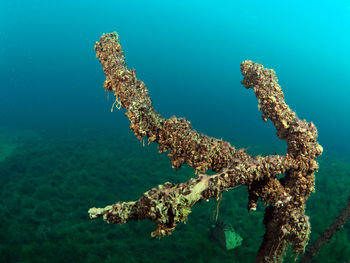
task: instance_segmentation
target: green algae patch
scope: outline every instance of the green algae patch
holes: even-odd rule
[[[7,158],[13,155],[15,151],[19,146],[23,144],[23,142],[29,139],[39,138],[39,135],[33,131],[29,130],[14,130],[16,131],[5,129],[7,128],[1,128],[0,131],[0,162],[2,162]]]

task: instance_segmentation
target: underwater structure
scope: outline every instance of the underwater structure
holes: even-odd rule
[[[180,222],[185,222],[191,211],[192,206],[198,202],[212,198],[218,199],[220,194],[239,185],[245,185],[249,191],[248,210],[255,210],[259,199],[267,205],[264,216],[265,232],[262,243],[256,257],[256,262],[281,262],[289,245],[293,245],[294,253],[303,253],[308,242],[311,229],[309,219],[305,212],[305,203],[310,193],[314,191],[315,173],[318,169],[316,158],[322,154],[323,148],[317,141],[317,130],[314,124],[298,118],[285,102],[283,93],[274,70],[265,68],[260,64],[248,60],[241,63],[241,71],[244,77],[242,84],[248,89],[253,89],[264,121],[271,120],[277,131],[277,136],[288,144],[286,155],[251,156],[243,149],[237,149],[228,142],[218,139],[209,137],[194,130],[187,119],[175,117],[165,119],[154,109],[145,84],[136,78],[136,71],[127,68],[118,35],[116,32],[104,34],[95,45],[95,50],[106,76],[104,87],[108,92],[113,92],[115,99],[113,106],[126,108],[126,115],[130,121],[130,128],[140,141],[146,136],[148,143],[156,142],[160,153],[168,152],[173,168],[178,169],[185,163],[192,167],[198,176],[180,184],[167,182],[142,194],[138,201],[120,202],[101,208],[89,208],[89,214],[92,219],[102,217],[106,222],[124,224],[131,220],[149,219],[159,225],[151,235],[161,237],[171,234]],[[217,173],[212,175],[204,174],[208,169]],[[285,175],[278,179],[281,174]]]
[[[342,210],[339,215],[327,228],[311,246],[308,246],[306,251],[304,255],[299,262],[300,263],[307,263],[314,257],[318,254],[322,246],[331,241],[336,232],[341,230],[343,226],[350,218],[350,194],[348,197],[348,202],[344,208]]]

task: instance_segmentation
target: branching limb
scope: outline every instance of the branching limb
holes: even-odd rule
[[[194,204],[203,200],[209,200],[209,198],[214,198],[218,199],[221,192],[226,191],[238,185],[250,185],[252,181],[274,178],[278,174],[284,173],[286,168],[289,169],[293,163],[285,157],[276,156],[269,156],[267,157],[256,157],[252,163],[243,164],[214,175],[201,174],[196,178],[192,178],[187,182],[179,184],[173,184],[168,182],[164,184],[145,192],[139,200],[132,202],[121,202],[101,208],[90,208],[89,213],[91,218],[103,217],[104,220],[110,223],[117,223],[122,224],[132,220],[139,220],[148,219],[158,224],[157,230],[152,232],[152,236],[162,237],[171,233],[175,228],[179,222],[185,222]],[[281,205],[291,199],[287,193],[279,193],[285,189],[275,180],[276,184],[274,190],[273,199],[268,201],[274,204]],[[277,170],[276,167],[284,167]],[[273,162],[275,166],[270,165]],[[280,199],[281,195],[284,198]]]
[[[243,163],[251,158],[243,149],[238,150],[227,142],[201,134],[192,129],[190,122],[184,118],[173,117],[169,119],[165,119],[153,108],[149,93],[144,83],[136,78],[136,71],[128,69],[125,62],[125,58],[119,42],[119,38],[116,32],[102,35],[100,42],[95,43],[96,56],[98,57],[103,67],[106,77],[104,84],[106,91],[113,92],[121,106],[127,110],[126,115],[130,121],[130,128],[140,141],[145,135],[149,142],[158,142],[160,153],[171,151],[168,155],[172,162],[172,166],[176,169],[180,168],[183,163],[186,163],[195,169],[196,174],[205,172],[208,170],[219,171],[231,166],[234,160],[238,160]]]
[[[274,71],[251,61],[244,61],[241,65],[241,71],[244,77],[242,84],[247,88],[253,88],[265,121],[270,119],[276,128],[278,137],[286,141],[288,148],[285,156],[278,155],[265,157],[248,155],[243,148],[238,150],[227,142],[206,136],[193,130],[189,121],[183,118],[173,117],[169,119],[162,118],[154,109],[145,84],[136,78],[136,72],[127,68],[117,33],[111,33],[102,35],[100,42],[96,42],[95,49],[106,75],[105,88],[109,92],[113,91],[116,99],[126,111],[126,115],[130,121],[130,128],[140,140],[146,135],[149,142],[157,142],[161,153],[167,151],[173,167],[178,170],[184,162],[193,167],[198,177],[177,185],[166,183],[145,193],[139,200],[132,202],[120,202],[104,208],[90,208],[89,213],[91,218],[102,217],[108,222],[125,223],[130,220],[149,219],[158,224],[158,228],[152,235],[160,237],[171,233],[179,222],[185,221],[194,204],[204,199],[217,198],[221,192],[242,184],[247,186],[249,193],[248,209],[255,210],[259,198],[269,205],[265,213],[264,223],[266,227],[264,239],[257,256],[257,262],[281,262],[288,244],[292,244],[296,253],[303,252],[309,238],[310,226],[308,218],[304,213],[306,200],[314,188],[314,173],[319,168],[315,158],[322,153],[322,148],[317,141],[317,130],[314,124],[299,119],[284,101],[284,96]],[[220,173],[211,176],[202,174],[209,169]],[[285,173],[284,177],[278,181],[276,175]]]
[[[350,195],[349,195],[347,204],[340,214],[336,219],[326,230],[312,245],[308,247],[304,256],[300,261],[300,263],[306,263],[308,262],[318,254],[320,250],[323,245],[330,242],[336,232],[342,229],[343,225],[350,219]]]

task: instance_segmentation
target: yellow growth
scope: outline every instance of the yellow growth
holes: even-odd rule
[[[215,223],[216,221],[217,223],[219,212],[219,208],[222,197],[222,193],[221,191],[220,195],[216,209]]]
[[[118,100],[118,96],[116,94],[116,98],[111,108],[111,112],[113,112],[114,105],[118,110],[120,110],[121,106],[122,106],[120,100]]]

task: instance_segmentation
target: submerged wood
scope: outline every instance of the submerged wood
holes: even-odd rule
[[[344,224],[349,220],[350,220],[350,194],[348,197],[348,202],[347,204],[340,213],[338,217],[335,220],[320,236],[312,245],[307,247],[306,252],[302,259],[298,262],[301,263],[306,263],[310,262],[312,258],[316,257],[320,250],[323,245],[330,242],[337,231],[341,230]]]
[[[88,213],[92,219],[102,217],[106,222],[123,224],[131,220],[149,219],[158,225],[152,236],[162,237],[170,234],[180,222],[185,222],[193,205],[200,201],[218,197],[222,191],[231,189],[238,185],[245,185],[249,191],[248,210],[255,210],[259,199],[269,206],[265,210],[264,221],[266,231],[260,248],[255,262],[281,262],[288,246],[293,245],[295,253],[303,253],[309,239],[310,231],[309,219],[305,213],[305,203],[310,193],[314,191],[314,174],[319,168],[315,158],[322,154],[323,148],[317,143],[317,130],[314,124],[305,120],[300,120],[284,101],[284,95],[278,81],[274,70],[264,68],[261,64],[246,60],[241,65],[241,71],[244,77],[242,84],[248,89],[253,89],[265,122],[270,118],[277,131],[277,136],[287,142],[287,153],[283,155],[254,156],[247,154],[244,149],[237,149],[228,142],[206,136],[192,129],[191,124],[187,119],[175,117],[165,119],[154,109],[145,84],[137,78],[135,69],[129,70],[116,32],[103,35],[95,45],[95,50],[106,76],[104,87],[108,92],[113,92],[116,105],[125,109],[130,122],[130,128],[140,141],[146,136],[149,143],[156,142],[160,153],[167,152],[174,169],[178,169],[185,163],[192,167],[198,176],[180,184],[167,182],[146,192],[136,201],[120,202],[101,208],[91,208]],[[204,174],[208,169],[218,173],[212,175]],[[281,174],[286,174],[281,180],[276,177]]]

